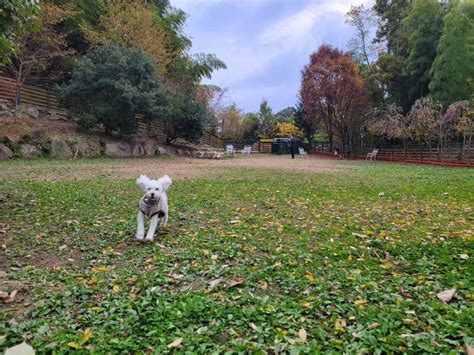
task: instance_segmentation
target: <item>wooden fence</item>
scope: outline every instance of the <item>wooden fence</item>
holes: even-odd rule
[[[61,116],[67,116],[67,110],[59,108],[57,101],[57,97],[52,89],[44,87],[28,85],[24,84],[20,89],[19,102],[23,105],[30,105],[38,107],[38,109]],[[16,93],[16,84],[14,79],[3,76],[0,76],[0,99],[15,101]]]
[[[25,105],[31,105],[50,114],[54,114],[65,117],[67,116],[67,111],[58,105],[57,97],[53,89],[39,86],[27,85],[23,85],[20,90],[20,104]],[[142,137],[149,137],[157,140],[164,143],[166,138],[165,129],[165,122],[159,120],[149,121],[145,119],[143,115],[137,114],[137,136]],[[16,83],[14,79],[0,75],[0,99],[2,99],[14,102],[16,95]],[[223,148],[224,144],[221,138],[205,131],[201,139],[201,143],[217,148]]]

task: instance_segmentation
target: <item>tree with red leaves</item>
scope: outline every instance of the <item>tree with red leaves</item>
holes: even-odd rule
[[[328,136],[330,151],[333,149],[335,135],[342,145],[342,152],[346,153],[350,148],[353,152],[357,141],[360,137],[364,109],[368,107],[369,101],[367,90],[359,73],[357,65],[349,55],[340,50],[327,45],[321,45],[317,51],[310,55],[310,63],[303,68],[302,75],[302,80],[300,92],[304,110],[310,120],[315,122],[315,127],[323,128]]]

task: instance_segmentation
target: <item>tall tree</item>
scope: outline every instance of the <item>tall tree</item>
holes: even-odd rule
[[[372,71],[375,78],[379,81],[384,93],[383,97],[390,103],[395,103],[401,106],[407,113],[410,109],[411,105],[409,97],[409,91],[412,85],[407,74],[405,72],[405,62],[408,57],[408,42],[407,33],[403,31],[401,23],[408,14],[411,8],[412,0],[376,0],[373,9],[378,17],[378,27],[374,41],[385,46],[385,53],[381,54],[375,63],[375,67]]]
[[[436,0],[415,0],[408,16],[403,19],[402,23],[402,27],[408,39],[408,57],[405,62],[405,70],[408,75],[408,79],[411,84],[408,93],[408,98],[406,105],[411,105],[419,98],[426,96],[428,93],[428,87],[430,80],[430,71],[434,60],[436,56],[436,49],[443,24],[442,13],[442,5]]]
[[[51,63],[54,58],[60,57],[73,54],[73,50],[68,48],[65,39],[65,34],[57,31],[56,26],[72,15],[73,11],[70,7],[63,7],[50,4],[42,4],[37,18],[38,22],[34,21],[17,27],[14,55],[8,67],[8,71],[15,77],[16,85],[16,97],[15,102],[17,108],[19,103],[21,88],[25,82],[33,73],[45,70]]]
[[[33,3],[22,0],[3,0],[0,12],[0,68],[11,61],[9,60],[17,53],[18,48],[17,44],[21,39],[22,34],[25,30],[30,31],[37,29],[39,24],[37,18],[38,6]]]
[[[450,9],[445,16],[444,22],[444,26],[437,50],[437,55],[431,70],[431,81],[428,87],[434,98],[438,100],[446,107],[453,102],[463,100],[473,100],[474,86],[474,1],[470,0],[464,2],[456,1],[450,3]]]
[[[111,42],[120,46],[135,47],[141,48],[150,55],[159,73],[163,76],[167,73],[167,67],[171,62],[175,54],[170,51],[168,33],[155,18],[156,14],[151,6],[143,4],[139,2],[117,1],[111,1],[107,3],[106,11],[100,17],[100,30],[89,29],[87,32],[89,41],[94,44],[101,45]]]
[[[254,143],[258,140],[259,118],[257,114],[253,112],[245,114],[245,115],[242,122],[243,133],[243,137],[244,143],[249,144]]]
[[[297,103],[295,107],[294,121],[296,126],[301,130],[304,136],[308,142],[310,146],[312,146],[313,138],[317,130],[317,124],[316,120],[311,120],[305,112],[301,98],[299,98]]]
[[[346,23],[350,24],[355,30],[355,34],[349,43],[349,49],[367,65],[370,65],[371,59],[375,48],[371,44],[371,39],[372,29],[376,22],[376,16],[372,9],[365,8],[363,4],[359,6],[351,6],[351,10],[346,15]]]
[[[302,74],[302,80],[300,92],[303,104],[304,112],[317,124],[321,119],[328,135],[331,151],[333,147],[334,134],[338,136],[342,145],[343,152],[347,152],[349,148],[354,148],[357,140],[360,136],[362,113],[368,103],[367,91],[356,64],[348,54],[327,45],[322,45],[316,52],[310,55],[310,63],[304,67]]]
[[[241,141],[242,137],[242,113],[235,103],[224,109],[220,114],[220,118],[222,125],[221,137],[227,141]]]
[[[259,110],[257,114],[259,119],[259,129],[258,134],[264,137],[273,137],[276,132],[276,126],[275,128],[276,121],[275,117],[270,106],[269,107],[268,101],[265,99],[261,102]]]

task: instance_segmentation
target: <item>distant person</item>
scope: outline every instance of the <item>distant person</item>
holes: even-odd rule
[[[291,135],[290,138],[288,142],[290,152],[292,159],[294,159],[295,149],[295,147],[296,143],[293,137]]]

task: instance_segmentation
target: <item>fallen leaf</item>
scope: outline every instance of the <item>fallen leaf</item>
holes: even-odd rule
[[[446,303],[450,301],[454,297],[456,293],[456,289],[454,288],[452,289],[448,289],[441,292],[437,293],[437,298]]]
[[[307,340],[307,334],[306,330],[302,328],[302,329],[299,330],[298,334],[302,342],[305,343]]]
[[[183,338],[178,338],[176,339],[171,343],[166,346],[169,348],[175,348],[181,345],[181,344],[183,340]]]
[[[185,275],[181,274],[171,273],[167,275],[171,277],[171,278],[179,280],[180,279],[184,278]]]
[[[69,342],[67,345],[72,348],[77,349],[81,348],[81,345],[75,342]]]
[[[384,192],[381,192],[377,195],[380,197],[384,197],[385,196]]]
[[[459,257],[460,258],[464,260],[468,260],[469,258],[470,257],[466,254],[460,254]]]
[[[81,342],[83,343],[87,342],[92,334],[92,332],[91,328],[86,328],[83,333]]]
[[[98,279],[94,277],[90,279],[89,279],[87,283],[90,285],[96,284],[98,280],[96,280]]]
[[[112,289],[113,289],[114,292],[118,292],[120,290],[120,286],[118,285],[114,285]]]
[[[22,343],[7,349],[6,350],[4,354],[7,355],[33,355],[35,354],[35,350],[29,345],[25,342]]]
[[[368,327],[372,329],[377,328],[381,325],[380,324],[376,322],[373,323]]]
[[[45,348],[49,348],[57,346],[59,343],[58,341],[55,341],[51,342],[45,345]]]
[[[209,287],[212,288],[218,284],[223,280],[219,278],[220,279],[216,279],[209,282]]]
[[[250,323],[249,326],[255,331],[257,331],[258,328],[257,327],[254,323]]]
[[[239,277],[232,279],[227,282],[227,283],[229,287],[234,287],[243,283],[244,282],[244,278],[242,277]]]
[[[353,232],[352,235],[357,237],[364,238],[369,238],[368,236],[360,233],[357,233]]]
[[[363,305],[367,303],[369,301],[365,300],[356,300],[354,303],[354,304],[359,305]]]
[[[5,292],[1,292],[0,295],[0,297],[3,301],[5,303],[12,303],[14,300],[18,292],[18,290],[14,290],[9,294]]]

